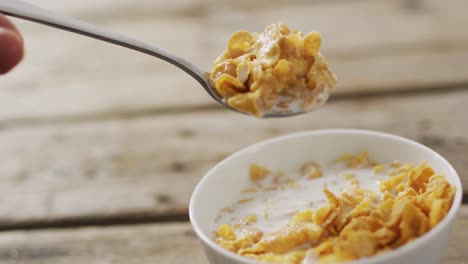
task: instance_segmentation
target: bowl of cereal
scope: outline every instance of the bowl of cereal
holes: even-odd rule
[[[376,264],[385,263],[439,263],[447,248],[452,225],[462,200],[462,186],[456,171],[445,159],[434,151],[416,142],[398,136],[365,130],[336,129],[311,131],[282,136],[252,145],[226,158],[208,172],[194,190],[190,203],[190,220],[197,235],[201,241],[210,263],[238,264],[243,263],[295,263],[299,264],[330,263]]]

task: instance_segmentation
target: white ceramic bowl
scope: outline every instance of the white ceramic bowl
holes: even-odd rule
[[[365,150],[369,151],[369,156],[378,162],[387,163],[397,159],[404,162],[419,163],[427,160],[437,173],[444,174],[450,183],[456,186],[457,190],[453,205],[447,216],[437,226],[421,237],[391,252],[374,257],[351,262],[353,264],[423,264],[435,264],[440,262],[447,248],[452,226],[462,200],[462,188],[460,180],[454,168],[441,156],[434,151],[416,142],[401,137],[383,133],[363,130],[336,129],[338,130],[321,130],[292,134],[271,139],[248,147],[230,156],[218,164],[207,173],[194,190],[190,203],[190,219],[196,233],[203,245],[206,254],[211,264],[254,264],[259,262],[239,256],[220,247],[213,241],[210,226],[213,220],[221,208],[236,201],[239,193],[249,185],[249,165],[253,162],[257,162],[273,170],[286,170],[296,168],[307,161],[314,160],[320,162],[329,161],[344,153],[355,153]]]

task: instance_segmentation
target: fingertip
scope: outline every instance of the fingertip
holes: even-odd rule
[[[23,43],[22,39],[18,33],[9,29],[0,28],[0,74],[6,73],[12,70],[22,59],[24,55]]]

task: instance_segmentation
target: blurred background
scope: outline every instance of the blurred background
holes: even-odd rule
[[[468,0],[314,0],[257,0],[218,1],[214,0],[100,0],[35,0],[35,4],[166,48],[209,70],[213,61],[225,49],[230,33],[240,29],[261,32],[266,25],[279,21],[305,33],[314,30],[322,32],[322,49],[339,81],[329,104],[318,111],[298,117],[275,120],[260,120],[234,113],[217,105],[193,79],[180,70],[158,59],[116,46],[40,25],[13,19],[22,32],[26,43],[26,58],[14,71],[0,78],[0,228],[6,230],[38,229],[144,223],[154,223],[149,231],[140,226],[120,231],[94,229],[85,234],[70,229],[49,237],[48,233],[30,234],[11,232],[0,237],[0,260],[28,256],[37,245],[48,241],[53,253],[45,253],[47,263],[54,263],[63,258],[74,264],[72,256],[85,254],[92,263],[97,255],[117,256],[121,260],[137,251],[142,256],[163,258],[169,263],[180,263],[188,254],[205,262],[188,224],[187,206],[193,187],[207,170],[230,153],[257,141],[291,132],[323,128],[364,128],[398,134],[418,141],[438,151],[453,164],[468,186],[468,49]],[[125,252],[129,237],[146,235],[148,241],[166,238],[169,244],[158,243],[164,249],[155,257],[155,249],[136,242],[134,251]],[[83,250],[97,243],[103,247],[99,252]],[[450,260],[461,259],[460,251],[449,252]],[[172,247],[186,249],[181,253],[168,250]],[[63,246],[67,254],[54,251]],[[17,250],[17,244],[30,250]],[[168,227],[168,222],[183,222]]]

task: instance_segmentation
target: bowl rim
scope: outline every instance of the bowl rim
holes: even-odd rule
[[[222,165],[256,148],[259,148],[265,145],[287,140],[298,137],[309,136],[314,136],[328,134],[356,134],[374,137],[380,137],[403,142],[423,149],[430,152],[444,164],[455,177],[455,182],[454,184],[457,188],[452,206],[448,213],[440,223],[426,233],[414,240],[387,253],[351,261],[345,263],[354,264],[371,264],[377,261],[387,261],[411,251],[416,248],[421,246],[428,241],[432,239],[454,220],[461,205],[462,201],[462,185],[461,180],[458,174],[451,164],[441,155],[432,149],[418,142],[398,135],[377,131],[361,129],[317,129],[291,133],[264,140],[247,146],[233,153],[212,167],[202,178],[196,186],[192,194],[189,205],[189,218],[193,228],[199,239],[206,245],[226,258],[247,264],[258,264],[262,262],[238,255],[225,249],[220,246],[206,234],[201,229],[198,221],[195,217],[196,201],[201,192],[202,187],[209,177]]]

